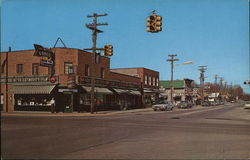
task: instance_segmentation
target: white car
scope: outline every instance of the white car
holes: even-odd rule
[[[245,109],[250,109],[250,101],[249,101],[245,103],[244,108]]]
[[[162,111],[173,110],[174,106],[175,105],[168,101],[164,101],[162,102],[161,102],[158,104],[153,105],[152,108],[154,111]]]

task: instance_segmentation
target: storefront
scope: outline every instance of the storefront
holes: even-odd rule
[[[50,104],[51,99],[55,97],[56,89],[56,85],[15,85],[14,87],[13,85],[14,99],[14,110],[17,111],[51,111],[51,102]]]
[[[140,102],[141,93],[139,91],[133,90],[123,89],[119,89],[113,88],[112,90],[114,91],[115,95],[115,102],[117,105],[117,109],[121,110],[125,110],[129,109],[138,108],[141,106],[141,100]]]
[[[113,92],[109,89],[104,87],[94,87],[94,95],[95,107],[95,111],[108,110],[113,109],[109,107],[113,107],[112,101],[114,97],[114,96]],[[90,111],[91,101],[91,87],[89,86],[84,86],[82,85],[81,87],[83,90],[84,91],[79,94],[79,106],[80,111]]]

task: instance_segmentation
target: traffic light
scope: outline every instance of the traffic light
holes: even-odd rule
[[[152,14],[152,15],[147,18],[147,32],[151,32],[154,33],[162,31],[162,17],[158,15],[157,16],[154,10]]]
[[[156,28],[157,32],[162,31],[162,17],[157,15],[156,18]]]
[[[155,30],[155,25],[154,24],[156,19],[156,15],[155,14],[151,15],[151,16],[147,18],[147,32],[154,32]]]
[[[112,56],[113,54],[113,46],[111,45],[105,45],[104,48],[104,55],[107,56]]]

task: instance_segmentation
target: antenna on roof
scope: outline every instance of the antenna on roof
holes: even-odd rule
[[[61,38],[59,37],[58,37],[53,47],[54,48],[55,48],[59,40],[60,40],[64,47],[67,48],[65,44]]]

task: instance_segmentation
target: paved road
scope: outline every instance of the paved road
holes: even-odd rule
[[[2,116],[1,144],[2,158],[13,158],[26,159],[30,158],[51,159],[73,158],[80,159],[250,159],[250,111],[245,110],[238,104],[224,106],[207,107],[192,109],[177,110],[168,112],[156,112],[152,111],[121,114],[114,114],[107,116],[97,116],[93,117],[85,116],[26,116]]]

